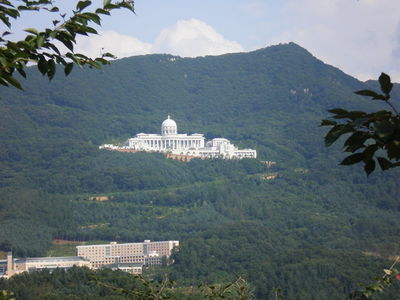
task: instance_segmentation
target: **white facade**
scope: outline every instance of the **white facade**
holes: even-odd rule
[[[119,244],[115,242],[111,242],[110,244],[90,245],[76,246],[78,256],[90,261],[91,267],[96,269],[107,265],[120,264],[128,264],[157,265],[161,264],[162,258],[163,257],[169,258],[172,254],[173,249],[179,246],[179,241],[155,241],[145,240],[144,242],[138,243],[125,243]]]
[[[0,278],[9,278],[16,274],[46,269],[51,271],[58,268],[67,269],[72,268],[73,266],[97,269],[104,267],[108,267],[112,269],[120,269],[135,274],[141,274],[143,266],[156,265],[161,265],[164,257],[168,259],[172,254],[174,249],[179,247],[179,241],[155,241],[145,240],[144,242],[138,243],[125,243],[119,244],[115,242],[111,242],[110,244],[88,245],[77,246],[77,256],[61,257],[14,258],[11,252],[9,252],[6,259],[0,261]]]
[[[7,256],[7,260],[0,260],[0,277],[9,278],[16,274],[41,270],[46,269],[50,271],[58,268],[63,269],[68,269],[74,266],[81,267],[91,267],[90,261],[81,257],[72,256],[66,257],[47,257],[25,258],[13,258],[11,251]]]
[[[183,134],[178,134],[177,123],[169,117],[165,120],[164,120],[161,126],[161,135],[157,134],[151,134],[139,133],[133,138],[128,139],[125,143],[123,149],[130,149],[138,151],[152,151],[199,157],[232,159],[255,158],[257,157],[256,150],[250,149],[237,149],[228,139],[222,138],[214,138],[213,140],[206,142],[203,134],[198,134],[196,133],[191,135]],[[111,148],[103,145],[99,148]]]

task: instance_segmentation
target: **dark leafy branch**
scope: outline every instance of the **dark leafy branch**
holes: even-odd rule
[[[350,165],[363,162],[365,171],[368,175],[374,171],[376,166],[376,160],[383,171],[391,168],[400,166],[400,116],[396,108],[391,101],[390,93],[393,87],[390,77],[386,74],[382,73],[379,78],[379,82],[382,94],[371,90],[362,90],[354,92],[359,95],[369,97],[373,100],[383,101],[390,109],[369,113],[362,111],[349,111],[339,108],[328,111],[333,114],[332,119],[322,121],[321,126],[330,126],[332,127],[325,137],[325,142],[326,146],[330,146],[337,141],[340,137],[344,135],[348,136],[344,143],[344,151],[352,154],[346,157],[341,163],[343,165]]]
[[[39,31],[33,28],[29,28],[25,29],[26,35],[25,39],[18,41],[13,41],[6,38],[12,33],[9,31],[4,31],[0,37],[0,84],[7,86],[13,86],[22,90],[22,86],[15,76],[15,72],[26,78],[26,74],[24,70],[28,63],[35,63],[42,74],[47,75],[49,79],[53,78],[56,72],[56,65],[63,65],[65,75],[68,75],[72,70],[75,64],[79,66],[87,65],[99,69],[102,65],[110,63],[108,59],[115,57],[109,53],[105,53],[98,57],[93,59],[81,54],[75,52],[76,36],[81,35],[87,36],[90,34],[97,34],[97,31],[91,25],[101,25],[101,15],[110,15],[111,10],[120,9],[127,9],[134,12],[133,0],[127,0],[118,1],[106,0],[103,1],[103,6],[90,11],[89,8],[92,7],[92,1],[78,1],[70,17],[66,17],[67,13],[61,13],[54,0],[45,0],[31,1],[27,0],[15,1],[2,0],[0,3],[0,21],[3,23],[11,30],[12,26],[12,21],[21,17],[23,12],[28,11],[45,11],[57,14],[57,17],[52,20],[53,28],[47,28],[43,31]],[[64,51],[57,46],[57,42],[63,44],[68,50]]]
[[[400,280],[400,271],[395,268],[399,261],[400,257],[398,255],[389,269],[384,269],[384,274],[380,277],[376,278],[374,282],[363,290],[354,291],[349,295],[348,300],[361,300],[374,299],[376,294],[384,291],[385,287],[390,286],[393,282],[393,280]]]

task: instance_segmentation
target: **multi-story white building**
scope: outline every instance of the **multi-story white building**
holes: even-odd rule
[[[4,277],[9,278],[16,274],[27,272],[36,271],[45,269],[51,271],[58,268],[64,269],[68,269],[74,266],[83,267],[90,267],[90,261],[81,257],[70,256],[66,257],[46,257],[24,258],[14,258],[11,252],[9,252],[6,260],[0,260],[0,277]]]
[[[13,258],[12,253],[8,252],[7,259],[0,260],[0,277],[9,278],[16,274],[46,269],[51,271],[58,268],[64,269],[68,269],[74,266],[83,267],[87,267],[92,269],[107,268],[123,270],[135,274],[140,274],[144,265],[158,265],[162,264],[163,258],[168,259],[172,255],[173,249],[179,247],[179,241],[160,241],[152,242],[148,239],[141,243],[125,243],[119,244],[115,242],[111,242],[110,244],[88,245],[77,246],[77,256],[63,257],[48,257],[26,258]]]
[[[127,140],[121,150],[128,149],[139,151],[154,151],[188,156],[214,158],[234,159],[251,158],[256,158],[257,155],[256,150],[250,149],[239,149],[232,144],[231,144],[229,140],[224,138],[215,138],[210,141],[206,141],[204,135],[196,133],[191,135],[178,133],[176,122],[169,117],[161,123],[161,134],[153,134],[139,133],[134,137]],[[100,146],[100,149],[118,150],[117,146],[108,144]]]
[[[81,257],[90,261],[92,268],[101,268],[107,265],[129,264],[156,265],[161,264],[163,257],[168,258],[170,257],[174,248],[179,246],[179,241],[163,241],[151,242],[150,240],[146,240],[141,243],[127,243],[119,244],[115,242],[111,242],[110,244],[90,245],[77,246],[77,256]]]

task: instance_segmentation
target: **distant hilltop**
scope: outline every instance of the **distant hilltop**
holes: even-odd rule
[[[215,138],[206,142],[204,135],[196,133],[190,135],[186,134],[179,134],[177,130],[177,123],[168,116],[167,119],[162,122],[161,127],[161,134],[153,134],[139,133],[134,137],[127,140],[122,147],[111,144],[103,144],[98,149],[103,149],[126,152],[134,152],[138,151],[153,152],[159,152],[181,156],[189,157],[210,158],[236,159],[251,158],[257,158],[257,151],[253,149],[239,149],[226,138]]]

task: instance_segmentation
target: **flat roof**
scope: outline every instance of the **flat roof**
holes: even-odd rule
[[[16,262],[24,262],[22,261],[29,262],[58,262],[67,261],[65,262],[72,261],[88,261],[88,260],[82,257],[76,256],[69,256],[65,257],[46,257],[20,258],[15,258]]]

